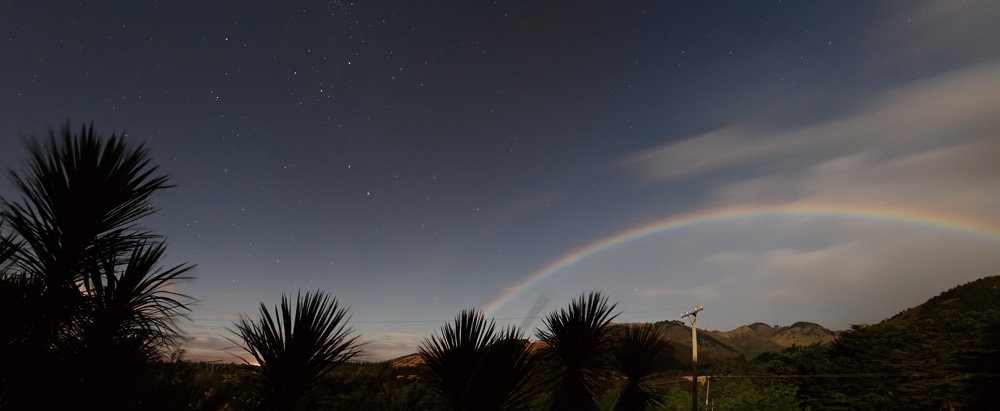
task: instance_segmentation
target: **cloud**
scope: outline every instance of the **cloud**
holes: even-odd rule
[[[676,289],[668,288],[659,288],[652,287],[648,288],[641,288],[637,289],[637,294],[641,297],[660,297],[671,296],[675,295],[679,293]]]
[[[697,299],[710,300],[716,298],[719,294],[717,289],[713,287],[702,286],[684,290],[680,290],[669,288],[660,288],[654,287],[640,288],[636,290],[637,293],[640,297],[653,298],[682,295],[687,297],[691,297]]]
[[[871,37],[871,48],[883,51],[872,58],[880,61],[897,60],[915,63],[962,61],[974,61],[996,54],[996,41],[983,41],[995,37],[995,22],[1000,20],[1000,3],[992,2],[916,2],[909,10],[897,14],[896,18],[882,25]]]
[[[686,291],[685,294],[696,299],[705,300],[712,300],[716,299],[719,295],[719,291],[716,287],[708,286],[699,286]]]
[[[1000,119],[991,111],[1000,107],[1000,70],[992,70],[987,76],[983,73],[944,79],[902,99],[874,107],[872,113],[808,129],[789,132],[786,138],[820,141],[832,140],[837,136],[869,136],[868,139],[843,139],[847,144],[800,168],[779,173],[762,173],[753,178],[728,180],[711,191],[714,201],[727,204],[748,202],[803,201],[818,203],[835,202],[860,203],[914,207],[949,213],[978,216],[983,219],[1000,218],[1000,198],[991,193],[1000,192],[1000,165],[995,154],[1000,152]],[[899,126],[908,107],[925,104],[905,101],[928,101],[941,91],[942,82],[956,87],[946,89],[969,99],[950,103],[952,108],[933,113],[914,108],[910,116],[917,125]],[[989,99],[978,91],[971,93],[957,91],[963,88],[992,89]]]
[[[370,361],[380,361],[415,353],[419,344],[424,337],[420,334],[401,332],[386,332],[374,334],[365,334],[361,352],[355,359]],[[236,344],[220,336],[201,335],[186,339],[182,346],[184,359],[192,361],[213,361],[234,362],[241,363],[247,360],[254,364],[253,357]]]
[[[522,198],[517,201],[502,206],[498,213],[499,219],[505,221],[519,218],[536,212],[550,206],[559,201],[564,197],[567,191],[565,187],[559,186],[536,194],[530,197]]]
[[[649,182],[660,182],[733,167],[770,158],[791,150],[808,148],[809,141],[783,141],[779,139],[759,137],[763,133],[747,125],[737,125],[718,130],[675,143],[671,143],[629,155],[619,161],[619,166],[635,169],[641,178]]]
[[[865,204],[889,210],[896,207],[961,216],[987,222],[1000,222],[1000,115],[1000,62],[993,61],[962,68],[888,89],[858,101],[849,109],[810,124],[766,127],[747,121],[625,156],[617,162],[649,189],[709,176],[715,184],[704,186],[702,207],[760,204],[791,206],[798,204]],[[684,267],[702,283],[684,291],[671,288],[645,288],[637,292],[642,297],[666,296],[713,301],[710,308],[742,320],[730,325],[761,320],[780,323],[807,320],[841,328],[850,323],[879,321],[955,285],[980,277],[998,274],[996,244],[958,234],[896,224],[844,219],[805,219],[750,221],[760,227],[752,234],[729,227],[732,235],[705,248],[694,267]],[[685,232],[689,239],[699,236],[698,226]]]
[[[703,258],[704,262],[712,266],[721,267],[732,270],[739,270],[752,265],[755,257],[751,254],[746,252],[717,252]]]
[[[738,251],[714,252],[700,259],[702,265],[691,270],[703,278],[703,287],[672,295],[672,299],[689,296],[695,304],[705,303],[713,312],[725,313],[727,323],[724,328],[755,321],[784,324],[802,320],[813,321],[834,328],[846,328],[850,323],[876,322],[923,301],[944,290],[966,281],[998,273],[995,258],[996,243],[957,233],[944,233],[915,226],[834,219],[817,220],[806,218],[793,219],[776,224],[772,221],[755,220],[760,234],[743,234],[732,236],[732,242],[716,245],[722,249],[731,248]],[[817,241],[802,241],[800,232],[830,231],[825,237],[819,236]]]
[[[386,332],[371,335],[364,343],[364,347],[359,359],[366,360],[385,360],[415,353],[419,344],[424,336],[417,334],[401,332]]]
[[[821,304],[844,311],[854,312],[853,319],[872,315],[865,310],[877,311],[881,316],[888,316],[903,308],[909,307],[959,283],[990,274],[996,274],[996,266],[983,257],[991,254],[996,246],[974,239],[955,237],[942,237],[900,228],[893,230],[882,227],[870,227],[866,236],[818,250],[801,251],[781,250],[770,252],[762,259],[759,271],[770,275],[771,290],[777,293],[801,296],[812,304]]]
[[[408,343],[417,343],[422,337],[418,334],[398,332],[388,332],[384,333],[375,334],[376,338],[388,341],[396,341]]]
[[[634,169],[636,178],[647,183],[667,182],[713,173],[722,181],[707,192],[715,204],[766,203],[805,201],[912,205],[956,213],[972,213],[994,218],[1000,216],[1000,200],[993,193],[1000,191],[1000,163],[995,155],[1000,151],[1000,116],[995,115],[1000,106],[1000,64],[990,63],[904,85],[859,103],[845,115],[802,127],[766,129],[737,125],[625,156],[618,164]]]
[[[854,160],[872,162],[891,161],[944,147],[995,141],[1000,129],[1000,121],[995,114],[1000,104],[1000,64],[991,63],[912,83],[886,92],[858,103],[846,115],[803,127],[787,129],[772,129],[743,123],[628,155],[618,161],[618,166],[634,170],[637,177],[646,182],[664,182],[708,173],[730,171],[737,167],[757,167],[762,170],[779,166],[782,171],[804,168],[849,155],[861,155]]]

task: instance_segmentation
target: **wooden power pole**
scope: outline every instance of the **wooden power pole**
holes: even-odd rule
[[[696,323],[697,317],[697,313],[703,310],[703,306],[699,306],[698,308],[682,315],[681,318],[689,317],[691,321],[692,335],[692,411],[697,411],[698,407],[698,388],[698,374],[697,365],[698,361],[697,356],[697,328]]]

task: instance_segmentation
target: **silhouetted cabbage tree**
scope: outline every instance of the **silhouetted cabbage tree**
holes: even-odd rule
[[[614,341],[610,333],[610,322],[618,314],[611,314],[617,304],[609,304],[607,298],[598,292],[593,292],[588,295],[582,295],[571,303],[569,307],[550,314],[543,319],[545,329],[539,329],[536,334],[543,344],[542,352],[545,358],[551,393],[548,406],[554,410],[570,410],[589,411],[598,409],[596,398],[604,390],[609,363]]]
[[[30,156],[24,172],[9,171],[10,178],[21,196],[19,200],[0,199],[0,215],[10,226],[8,237],[15,246],[7,261],[11,263],[3,277],[6,293],[16,299],[4,303],[22,306],[23,317],[2,319],[1,329],[16,328],[17,339],[4,338],[4,360],[10,360],[12,373],[22,376],[3,380],[24,389],[7,389],[14,403],[20,398],[42,408],[45,401],[93,405],[95,399],[118,398],[134,391],[120,385],[116,390],[120,395],[106,395],[118,381],[137,381],[139,376],[110,371],[122,363],[139,364],[160,357],[162,349],[177,342],[173,321],[186,310],[186,297],[166,291],[187,267],[182,265],[168,270],[137,269],[135,256],[142,256],[145,266],[159,266],[163,244],[149,245],[157,236],[137,226],[139,220],[155,211],[149,200],[155,192],[168,187],[166,176],[158,175],[144,146],[131,146],[115,134],[105,140],[90,126],[73,135],[68,126],[57,136],[53,131],[44,145],[36,142],[29,146]],[[60,388],[47,393],[38,379]]]
[[[444,324],[439,335],[433,335],[421,344],[419,351],[426,368],[426,374],[421,377],[444,400],[443,409],[451,411],[476,410],[513,410],[528,409],[539,392],[531,383],[536,371],[536,358],[531,354],[528,343],[521,332],[512,326],[497,332],[493,320],[486,320],[480,311],[464,310],[456,317],[454,324]]]
[[[32,143],[29,148],[31,154],[25,174],[10,170],[10,178],[23,198],[19,201],[3,200],[0,214],[10,224],[14,237],[21,245],[13,257],[20,274],[41,282],[42,309],[32,334],[46,343],[61,346],[67,336],[78,334],[72,326],[80,321],[79,314],[89,302],[81,290],[90,277],[105,275],[107,262],[112,261],[117,265],[137,247],[154,237],[150,232],[137,227],[137,221],[155,211],[149,200],[156,191],[167,188],[165,176],[155,175],[157,167],[150,165],[150,157],[143,146],[131,147],[115,134],[105,140],[94,131],[93,126],[83,128],[79,134],[74,136],[67,125],[58,137],[52,131],[46,144]]]
[[[612,356],[612,366],[622,378],[622,384],[618,393],[615,407],[615,411],[640,411],[653,409],[663,405],[664,397],[662,390],[653,385],[655,380],[665,376],[671,368],[677,367],[676,361],[673,357],[673,348],[662,334],[660,327],[649,323],[643,324],[626,325],[615,337],[615,346]]]
[[[283,294],[280,307],[276,306],[273,313],[261,301],[259,320],[253,321],[242,315],[234,331],[244,342],[243,348],[251,354],[259,365],[258,371],[263,383],[264,408],[276,410],[304,409],[312,405],[314,390],[324,376],[337,366],[349,360],[359,353],[358,336],[353,336],[353,329],[348,327],[347,308],[340,307],[337,300],[322,292],[298,294],[294,310],[287,296]]]
[[[35,143],[30,146],[31,155],[25,176],[11,170],[10,178],[24,199],[12,202],[4,200],[2,214],[24,245],[18,254],[18,264],[31,274],[45,280],[50,293],[59,288],[75,291],[85,272],[107,257],[121,250],[128,250],[154,236],[148,231],[137,228],[137,221],[155,211],[149,200],[155,192],[168,187],[166,176],[156,175],[157,166],[150,166],[151,159],[143,145],[131,147],[115,134],[106,140],[95,133],[92,125],[74,136],[67,125],[58,138],[52,132],[46,145]]]
[[[127,260],[122,264],[114,258],[107,258],[98,269],[89,270],[84,278],[83,287],[87,302],[72,328],[77,334],[75,339],[78,345],[79,353],[101,358],[132,355],[141,362],[157,359],[167,350],[178,345],[178,332],[175,321],[189,310],[184,301],[186,297],[170,290],[173,283],[186,277],[182,276],[192,267],[187,265],[176,266],[165,269],[158,266],[166,249],[164,243],[139,244],[132,248]]]

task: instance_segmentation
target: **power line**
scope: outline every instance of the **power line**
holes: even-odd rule
[[[765,378],[769,379],[782,378],[872,378],[895,377],[921,377],[946,375],[951,376],[972,376],[997,375],[990,373],[969,373],[938,371],[929,371],[925,372],[895,373],[856,373],[834,374],[798,374],[776,375],[721,375],[705,376],[708,378]]]
[[[451,323],[453,319],[410,320],[352,320],[348,322],[352,324],[375,323]],[[546,316],[527,316],[525,317],[497,317],[487,318],[499,321],[530,320],[543,319]],[[235,322],[239,320],[237,316],[232,318],[198,318],[191,321],[195,323],[200,322]],[[655,313],[667,313],[668,311],[660,309],[651,309],[649,310],[638,310],[622,311],[620,315],[633,314],[646,314],[651,315]]]

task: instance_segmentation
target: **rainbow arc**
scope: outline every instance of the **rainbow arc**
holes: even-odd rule
[[[940,230],[987,240],[1000,242],[1000,223],[979,220],[960,215],[899,207],[867,205],[861,204],[798,203],[787,205],[749,205],[709,209],[670,217],[616,233],[585,245],[562,256],[527,276],[486,305],[484,311],[486,315],[491,315],[523,291],[574,264],[602,251],[650,236],[698,225],[764,217],[792,217],[796,216],[838,218],[915,226],[935,230]]]

